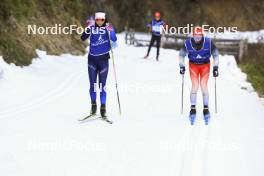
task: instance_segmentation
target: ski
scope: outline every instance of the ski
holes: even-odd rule
[[[104,121],[105,121],[110,124],[113,124],[113,121],[109,120],[106,116],[100,116],[100,118]]]
[[[81,122],[86,120],[92,117],[96,116],[96,114],[91,114],[87,116],[82,119],[77,120],[80,122]]]
[[[90,115],[89,115],[82,119],[78,120],[80,122],[84,122],[84,121],[93,117],[97,117],[106,122],[110,124],[113,124],[113,121],[109,120],[106,116],[102,117],[103,116],[97,116],[96,114],[92,114]]]
[[[189,115],[189,118],[191,125],[194,125],[196,118],[196,114],[191,114],[193,115]],[[208,125],[210,120],[210,114],[206,114],[205,116],[204,114],[204,121],[205,125]]]

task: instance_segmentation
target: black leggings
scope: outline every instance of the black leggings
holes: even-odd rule
[[[147,55],[149,55],[149,53],[151,49],[151,48],[153,45],[156,40],[157,48],[157,58],[159,55],[159,51],[161,39],[161,36],[157,36],[152,34],[151,40],[149,45]]]

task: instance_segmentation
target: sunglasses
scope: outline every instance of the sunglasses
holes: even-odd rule
[[[196,43],[197,42],[198,42],[202,40],[202,36],[195,36],[193,37]]]
[[[104,20],[106,19],[96,19],[97,22],[101,21],[102,22],[106,21]]]

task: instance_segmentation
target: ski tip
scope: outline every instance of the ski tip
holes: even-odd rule
[[[204,118],[205,125],[208,125],[210,120],[210,116],[208,115],[207,114]]]
[[[103,116],[99,117],[104,121],[110,124],[113,124],[113,121],[110,120],[106,117],[108,116],[102,117]]]
[[[191,125],[194,125],[196,116],[194,115],[190,115],[189,118]]]
[[[113,121],[107,120],[108,121],[104,120],[108,123],[111,124],[113,124]]]

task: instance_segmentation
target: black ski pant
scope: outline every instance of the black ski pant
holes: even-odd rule
[[[159,52],[161,39],[161,36],[157,36],[152,34],[151,40],[148,48],[147,56],[148,56],[152,46],[153,46],[153,45],[156,40],[157,52],[157,58],[159,56]]]

